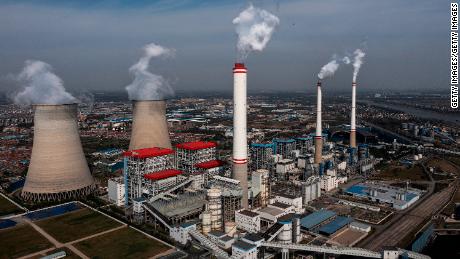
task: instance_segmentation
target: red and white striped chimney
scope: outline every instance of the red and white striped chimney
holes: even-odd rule
[[[321,119],[322,113],[321,109],[322,103],[321,83],[322,82],[318,81],[317,86],[317,117],[316,124],[315,145],[315,154],[314,163],[317,164],[321,162],[322,158],[322,145],[323,147],[322,138],[322,117]]]
[[[234,80],[233,118],[233,178],[240,181],[242,189],[242,204],[243,208],[248,208],[248,194],[247,171],[247,69],[243,63],[235,63],[233,70]]]
[[[351,116],[351,120],[350,139],[350,147],[356,148],[357,145],[356,140],[356,82],[353,82],[352,85],[352,101]]]

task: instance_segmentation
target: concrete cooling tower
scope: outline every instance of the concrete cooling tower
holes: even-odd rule
[[[25,200],[32,201],[51,201],[76,198],[88,195],[95,189],[95,185],[86,161],[81,144],[79,135],[76,114],[77,116],[77,104],[66,104],[64,105],[35,105],[34,126],[34,135],[31,159],[26,179],[25,184],[22,190],[22,196]]]
[[[129,150],[133,150],[145,148],[158,147],[172,149],[166,118],[166,104],[164,100],[146,100],[144,101],[133,101],[133,121],[131,137],[129,148]]]

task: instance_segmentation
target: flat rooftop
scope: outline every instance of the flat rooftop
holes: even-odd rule
[[[301,219],[301,226],[306,229],[308,230],[335,216],[336,216],[336,213],[332,211],[328,210],[320,210],[312,213],[306,216]]]
[[[416,200],[421,196],[421,191],[412,188],[408,189],[396,187],[380,183],[361,183],[352,186],[345,190],[346,193],[359,197],[364,198],[368,198],[372,200],[378,200],[381,202],[387,203],[399,206],[403,206]],[[403,199],[398,199],[397,195],[404,195]],[[373,196],[371,192],[375,191]]]
[[[251,217],[255,217],[259,216],[259,214],[255,212],[248,210],[245,209],[238,212],[239,213],[246,216]]]

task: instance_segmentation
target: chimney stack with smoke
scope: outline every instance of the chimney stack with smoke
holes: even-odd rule
[[[234,179],[239,180],[243,191],[242,204],[243,208],[248,208],[248,194],[247,190],[248,186],[247,163],[247,106],[246,102],[247,100],[247,69],[243,63],[236,63],[233,69],[234,81],[233,120],[233,171]]]
[[[167,81],[160,75],[154,74],[148,71],[150,60],[155,57],[165,56],[169,56],[173,55],[174,51],[152,43],[144,46],[144,54],[137,63],[130,68],[130,72],[134,77],[133,82],[126,87],[129,97],[133,102],[133,123],[129,150],[154,147],[171,148],[171,144],[166,119],[166,107],[165,98],[173,95],[173,92]]]
[[[363,60],[365,56],[365,53],[360,49],[356,49],[354,52],[354,56],[353,65],[354,69],[353,73],[352,90],[352,99],[351,118],[350,139],[350,147],[355,148],[357,147],[356,136],[356,89],[357,83],[356,85],[357,76],[359,72],[360,68],[363,63]]]
[[[354,148],[356,148],[357,144],[356,143],[356,82],[353,82],[352,85],[352,99],[351,116],[351,120],[350,139],[350,146]]]
[[[238,63],[236,63],[233,69],[234,81],[234,96],[233,139],[233,178],[240,181],[243,193],[242,198],[242,204],[243,208],[248,208],[248,185],[247,162],[247,86],[246,82],[247,76],[247,70],[243,62],[252,51],[261,51],[265,48],[271,37],[276,27],[279,23],[279,18],[265,10],[257,8],[250,4],[249,7],[242,11],[233,21],[238,36],[237,51],[237,57]]]
[[[322,101],[321,80],[333,76],[337,70],[339,66],[339,64],[335,58],[330,61],[330,62],[323,66],[318,74],[317,93],[317,119],[316,123],[315,146],[315,156],[314,163],[317,164],[321,162],[322,158],[322,149],[323,145],[322,136],[322,109],[321,111]]]
[[[316,123],[315,144],[315,152],[314,163],[317,164],[321,162],[322,158],[322,149],[323,145],[322,134],[322,110],[321,112],[322,100],[321,83],[322,82],[318,81],[317,86],[317,111],[316,109],[317,117]]]

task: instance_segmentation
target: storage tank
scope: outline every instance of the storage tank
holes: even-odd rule
[[[222,209],[221,194],[221,190],[217,188],[212,188],[207,190],[208,204],[209,211],[211,214],[211,229],[214,230],[222,230]]]
[[[91,174],[84,155],[79,136],[77,120],[77,104],[63,104],[61,105],[34,105],[34,135],[31,159],[23,189],[21,194],[24,200],[33,201],[55,201],[67,199],[76,199],[89,194],[95,189],[94,179]]]
[[[282,228],[282,229],[278,235],[277,238],[280,243],[288,244],[292,243],[292,221],[280,221],[279,223],[283,225]]]
[[[208,211],[204,211],[202,214],[202,231],[204,235],[207,235],[211,230],[211,213]]]

